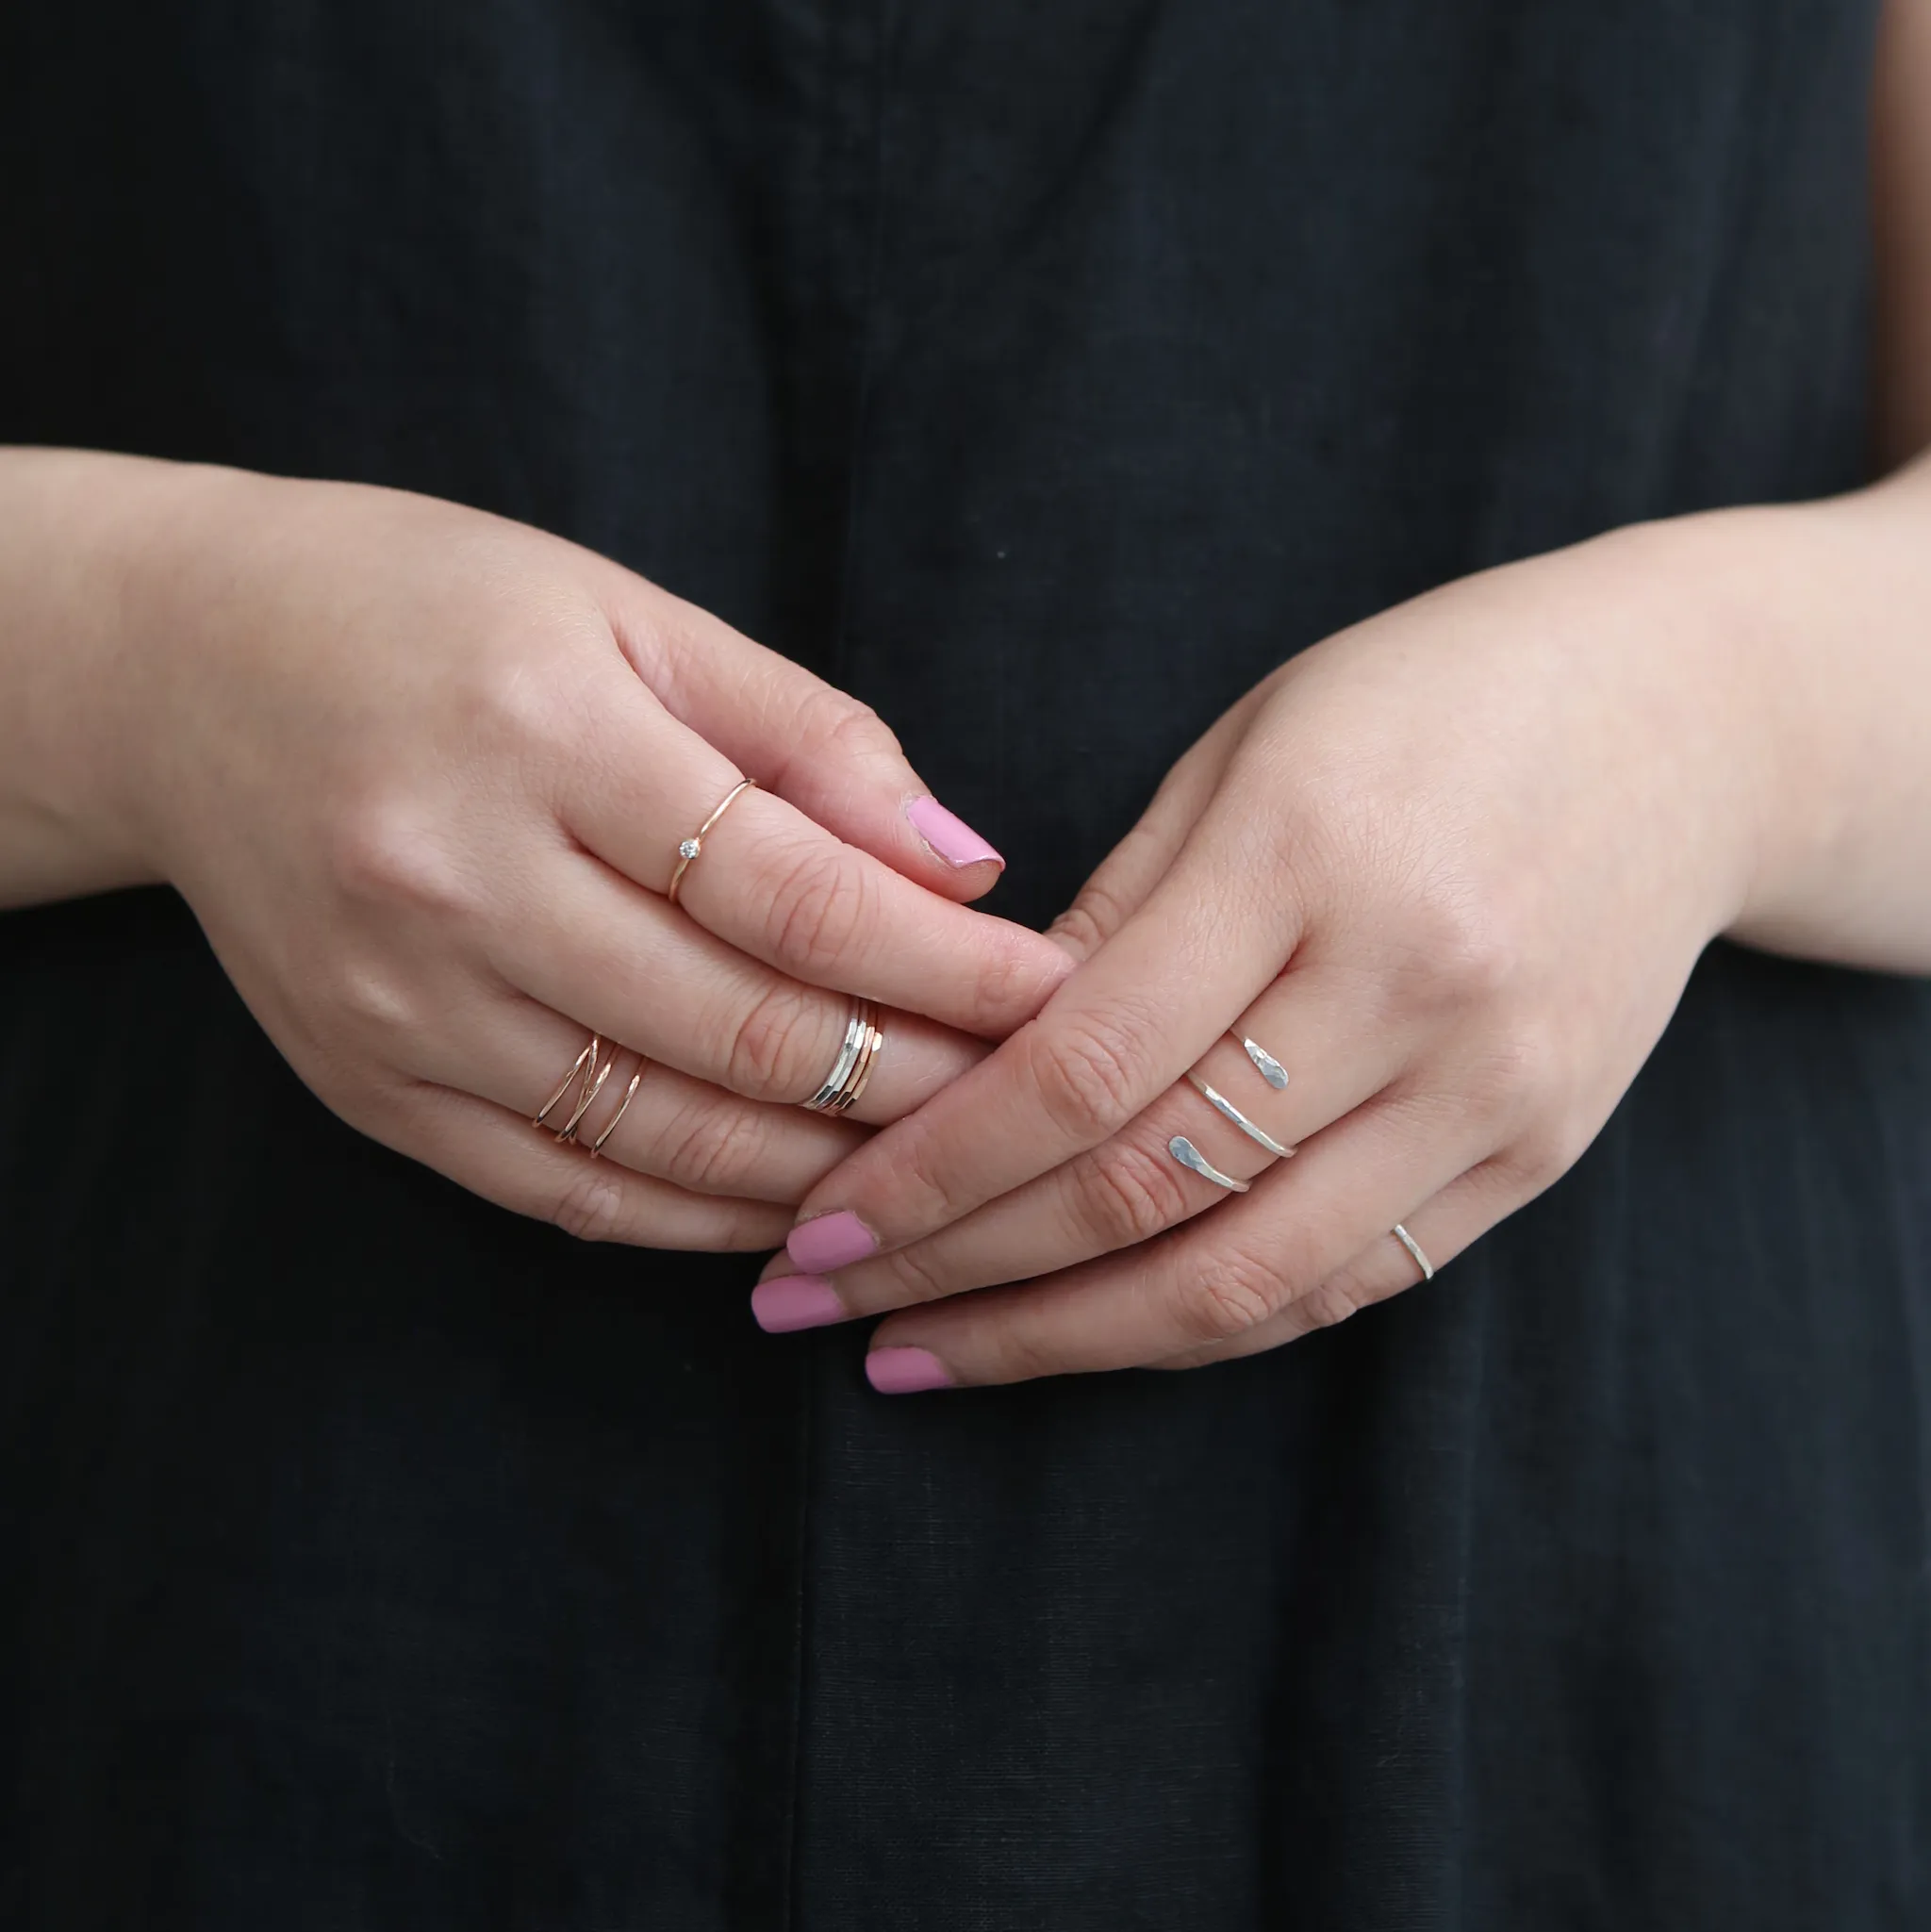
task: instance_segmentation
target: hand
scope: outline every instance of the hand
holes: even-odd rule
[[[1438,1265],[1563,1172],[1596,1132],[1657,1039],[1703,946],[1744,911],[1770,785],[1765,716],[1746,638],[1710,619],[1694,538],[1656,526],[1467,581],[1376,619],[1296,658],[1239,703],[1189,752],[1055,932],[1084,963],[1033,1023],[819,1183],[753,1302],[772,1329],[905,1309],[876,1330],[867,1369],[887,1391],[1146,1364],[1188,1365],[1272,1346],[1414,1283],[1420,1271],[1391,1228],[1402,1223]],[[1243,1193],[1203,1177],[1175,1157],[1182,1138]],[[1255,1042],[1290,1078],[1271,1083],[1242,1041]]]
[[[587,1235],[666,1247],[768,1247],[791,1222],[787,1205],[865,1137],[855,1125],[799,1111],[834,1063],[854,994],[895,1007],[858,1118],[887,1121],[946,1083],[1038,1007],[1066,962],[1047,940],[957,904],[993,883],[998,855],[932,804],[884,726],[854,701],[610,562],[524,527],[436,501],[369,488],[179,471],[129,573],[130,633],[112,672],[116,835],[186,895],[247,1002],[304,1080],[347,1121],[495,1201]],[[618,1047],[612,1075],[570,1147],[531,1128],[535,1114],[594,1032]],[[670,905],[665,897],[679,848],[743,774],[757,780],[718,824]],[[600,1161],[586,1155],[639,1069],[645,1074]]]

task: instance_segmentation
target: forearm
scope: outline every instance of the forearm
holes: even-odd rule
[[[0,448],[0,906],[34,903],[140,883],[151,875],[118,800],[114,774],[127,749],[118,741],[114,700],[132,644],[127,621],[128,582],[143,530],[165,500],[173,477],[189,473],[142,460],[84,452]]]
[[[1730,936],[1774,950],[1886,970],[1931,973],[1931,460],[1922,461],[1871,489],[1809,505],[1743,509],[1657,527],[1657,540],[1672,549],[1688,595],[1699,600],[1736,694],[1740,731],[1770,733],[1769,757],[1741,749],[1738,766],[1766,774],[1752,806],[1756,850],[1748,899]]]

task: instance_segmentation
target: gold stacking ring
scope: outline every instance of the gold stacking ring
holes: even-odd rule
[[[587,1045],[577,1056],[566,1076],[532,1120],[533,1128],[549,1128],[549,1116],[557,1110],[573,1086],[576,1090],[569,1111],[560,1129],[551,1128],[558,1144],[579,1145],[579,1128],[612,1073],[616,1056],[604,1054],[601,1037],[593,1033]],[[625,1114],[640,1084],[649,1064],[641,1058],[614,1114],[586,1150],[592,1159],[600,1158],[602,1149]]]
[[[866,999],[855,1000],[838,1054],[820,1089],[801,1104],[805,1110],[839,1115],[849,1111],[862,1097],[883,1042],[875,1003]]]
[[[670,904],[676,904],[682,881],[690,865],[701,854],[704,839],[742,793],[756,786],[754,779],[745,778],[735,784],[693,835],[683,840],[678,847],[678,859],[667,891],[667,899]]]

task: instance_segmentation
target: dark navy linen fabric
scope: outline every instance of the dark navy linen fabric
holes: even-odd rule
[[[892,1402],[865,1390],[856,1330],[767,1339],[745,1312],[751,1263],[587,1248],[496,1211],[335,1122],[260,1036],[178,900],[149,892],[0,916],[0,1924],[62,1932],[1904,1932],[1931,1921],[1931,987],[1713,949],[1649,1067],[1576,1170],[1421,1290],[1279,1353],[1189,1376],[1124,1375]],[[0,435],[399,485],[503,511],[603,549],[875,702],[936,792],[1010,857],[997,909],[1049,919],[1217,711],[1296,648],[1431,584],[1642,518],[1840,489],[1864,473],[1866,0],[177,0],[0,7]]]

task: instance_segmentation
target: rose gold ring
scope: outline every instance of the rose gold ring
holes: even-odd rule
[[[532,1120],[534,1128],[549,1128],[551,1115],[561,1106],[574,1086],[575,1093],[561,1128],[551,1128],[558,1144],[580,1145],[578,1131],[614,1069],[615,1054],[605,1054],[601,1037],[593,1033],[587,1045],[579,1052],[567,1074]],[[599,1158],[638,1089],[649,1063],[641,1058],[614,1114],[586,1150],[592,1159]]]
[[[693,835],[683,840],[678,847],[678,859],[667,890],[667,899],[673,906],[677,901],[681,883],[687,869],[701,855],[704,839],[742,793],[756,786],[754,780],[744,778],[734,784]]]

